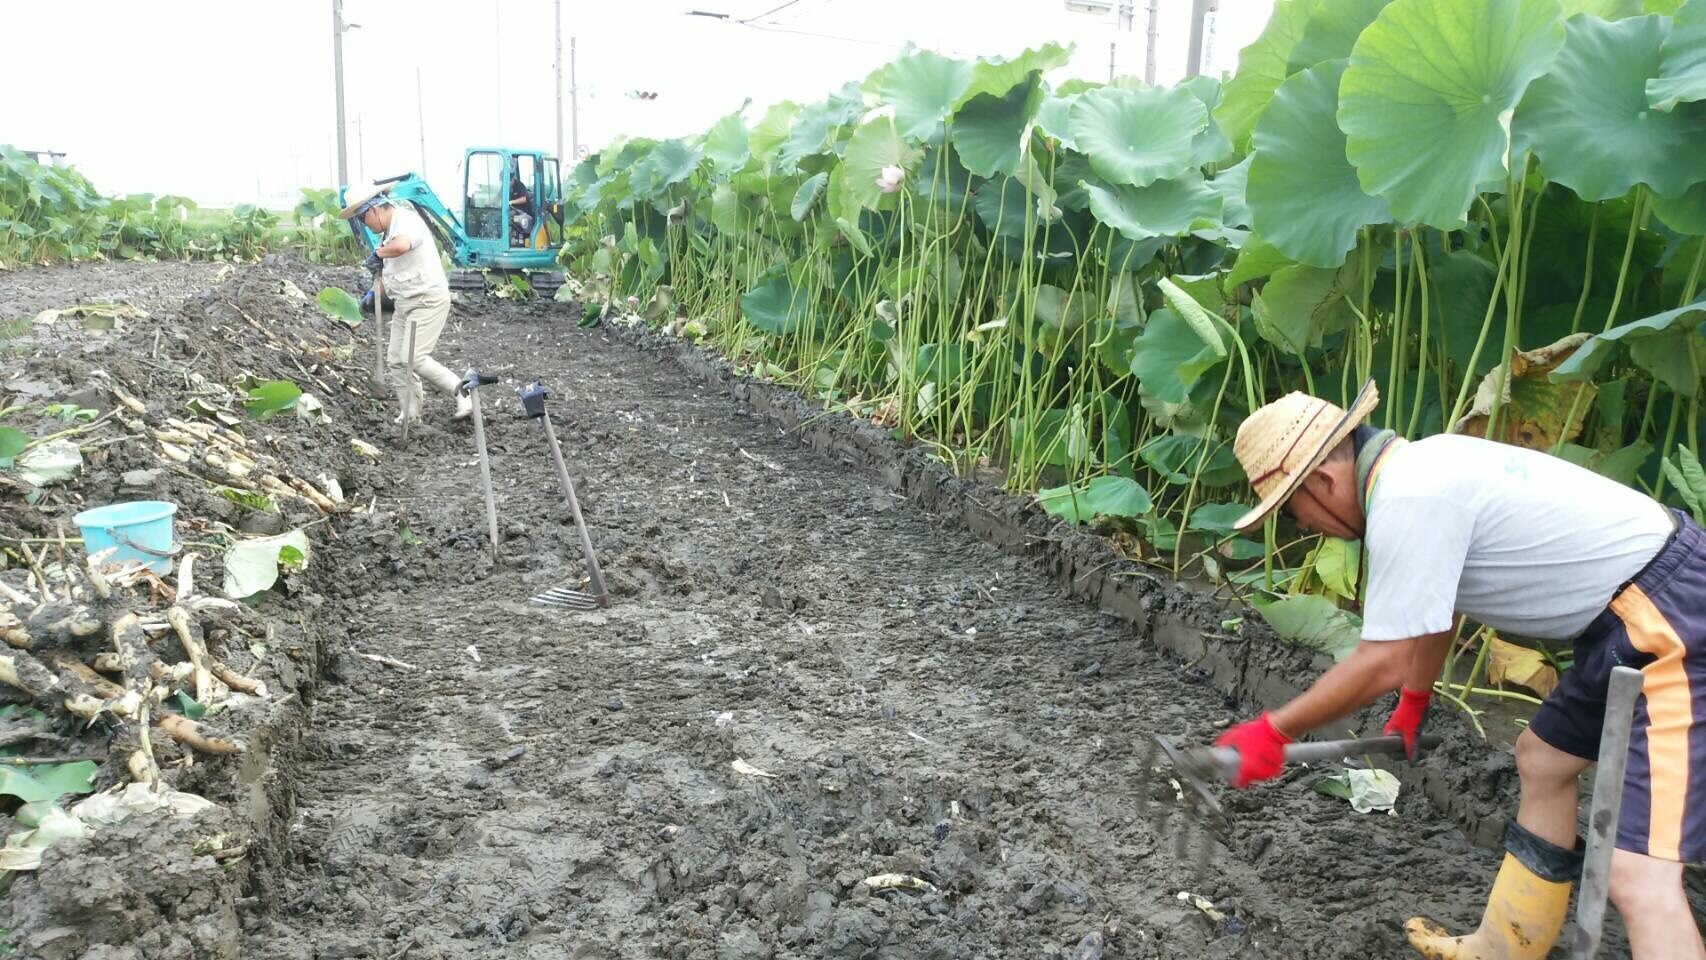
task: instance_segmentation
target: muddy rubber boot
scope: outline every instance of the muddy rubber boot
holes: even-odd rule
[[[1580,875],[1582,859],[1580,850],[1567,850],[1544,840],[1512,821],[1505,837],[1506,854],[1492,888],[1479,929],[1467,936],[1453,937],[1438,924],[1421,916],[1409,919],[1404,928],[1411,946],[1429,960],[1544,960],[1558,938],[1568,911],[1572,883]]]

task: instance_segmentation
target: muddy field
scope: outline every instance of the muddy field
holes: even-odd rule
[[[1175,807],[1173,786],[1142,764],[1153,734],[1200,741],[1252,711],[1206,670],[1162,651],[1145,630],[1069,595],[1039,560],[998,549],[955,517],[928,513],[867,464],[813,449],[627,332],[576,327],[569,307],[475,300],[459,302],[436,356],[456,371],[474,365],[504,379],[483,393],[503,541],[496,562],[488,552],[471,428],[438,396],[408,448],[399,444],[385,407],[344,389],[321,436],[293,429],[294,456],[337,474],[354,509],[317,528],[311,569],[260,611],[299,646],[294,705],[269,718],[267,759],[203,770],[192,782],[256,834],[251,855],[233,867],[121,835],[78,844],[14,887],[9,925],[111,923],[116,914],[165,926],[150,936],[111,930],[85,938],[102,957],[413,958],[989,958],[1410,957],[1400,927],[1416,911],[1463,930],[1474,926],[1497,859],[1412,788],[1392,815],[1360,815],[1309,788],[1322,771],[1297,770],[1275,784],[1224,797],[1231,817],[1205,875],[1175,847],[1180,818],[1158,827],[1143,806]],[[539,423],[522,417],[515,388],[537,378],[551,388],[550,410],[614,597],[609,609],[581,613],[528,602],[540,590],[580,581],[584,566]],[[1490,813],[1509,800],[1509,758],[1457,738],[1424,765]],[[0,275],[0,318],[67,303],[81,276],[70,271]],[[99,899],[72,882],[104,860],[129,884],[226,886],[225,895]],[[286,271],[306,294],[355,275],[273,266],[251,278],[246,313],[268,326],[274,274]],[[242,277],[160,320],[186,330],[208,322]],[[860,881],[887,872],[923,879],[928,891],[874,891]],[[381,448],[377,464],[346,454],[343,438],[361,435]],[[371,325],[355,333],[350,376],[370,347]],[[1624,955],[1614,917],[1607,956]],[[965,494],[1003,502],[992,488]]]

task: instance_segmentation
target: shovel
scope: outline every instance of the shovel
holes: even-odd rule
[[[1164,755],[1172,767],[1190,817],[1175,834],[1176,854],[1180,860],[1189,859],[1189,838],[1192,820],[1204,821],[1200,845],[1194,858],[1198,878],[1205,874],[1215,845],[1213,822],[1225,823],[1225,814],[1221,805],[1208,789],[1210,783],[1229,785],[1236,776],[1239,762],[1237,751],[1230,747],[1206,747],[1178,748],[1165,736],[1156,736],[1143,765],[1145,770],[1155,770],[1157,754]],[[1362,755],[1405,755],[1404,739],[1398,735],[1372,738],[1291,743],[1284,747],[1284,763],[1326,763]],[[1149,818],[1157,832],[1164,832],[1171,814],[1164,806],[1158,814]],[[1417,753],[1437,747],[1441,741],[1438,736],[1422,735],[1417,738]],[[1150,805],[1146,795],[1144,809]]]
[[[476,368],[470,368],[459,386],[461,392],[470,397],[475,439],[493,557],[497,557],[499,549],[499,536],[496,511],[487,450],[485,440],[479,386],[498,383],[498,377],[480,373]]]
[[[542,383],[535,381],[519,391],[524,410],[528,418],[541,419],[553,459],[555,470],[562,485],[578,531],[588,572],[592,594],[565,586],[554,588],[532,598],[535,603],[583,609],[608,606],[609,598],[590,536],[580,510],[573,483],[568,473],[545,403],[550,393]]]

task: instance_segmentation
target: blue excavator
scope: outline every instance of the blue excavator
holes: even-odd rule
[[[486,290],[489,279],[513,288],[510,277],[523,277],[536,295],[549,299],[563,280],[556,258],[563,241],[563,202],[558,158],[542,152],[493,147],[467,148],[462,163],[462,214],[459,218],[440,199],[421,175],[411,172],[380,179],[375,183],[390,184],[389,197],[410,203],[420,215],[453,265],[448,277],[452,290]],[[382,241],[358,220],[351,220],[350,227],[368,251]],[[362,299],[362,310],[371,311],[372,290]],[[339,188],[340,204],[348,189]]]

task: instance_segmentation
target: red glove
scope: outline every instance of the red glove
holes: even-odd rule
[[[1414,691],[1403,687],[1400,691],[1399,703],[1382,729],[1385,735],[1399,735],[1403,738],[1408,759],[1415,759],[1417,737],[1424,722],[1433,691]]]
[[[1283,766],[1284,746],[1293,740],[1273,726],[1269,714],[1265,712],[1257,718],[1230,728],[1216,740],[1216,746],[1230,746],[1238,752],[1239,767],[1232,785],[1237,788],[1243,788],[1255,782],[1270,779],[1278,775]]]

